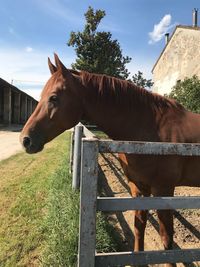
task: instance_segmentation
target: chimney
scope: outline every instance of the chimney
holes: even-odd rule
[[[195,8],[194,7],[192,15],[193,21],[193,27],[197,27],[198,14],[198,10],[199,9]]]
[[[169,40],[169,33],[165,33],[165,42],[166,46]]]

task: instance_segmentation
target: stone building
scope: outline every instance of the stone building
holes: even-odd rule
[[[33,98],[25,93],[19,90],[19,89],[0,78],[0,124],[24,124],[32,113],[36,106],[38,102]]]
[[[169,94],[172,88],[178,80],[182,80],[187,77],[191,78],[193,75],[197,75],[200,79],[200,27],[197,26],[197,11],[198,10],[194,9],[193,14],[193,26],[184,26],[180,25],[176,27],[170,38],[168,34],[166,34],[166,44],[164,48],[154,66],[152,70],[154,85],[153,91],[162,95],[166,93]]]

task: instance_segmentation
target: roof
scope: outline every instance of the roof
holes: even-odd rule
[[[36,102],[38,102],[38,101],[29,95],[19,89],[6,81],[1,78],[0,79],[0,89],[3,88],[7,87],[11,87],[14,92],[20,93],[27,96],[28,98]]]
[[[157,64],[165,51],[172,39],[177,29],[180,28],[191,30],[196,30],[200,31],[200,27],[188,26],[181,25],[177,25],[170,38],[169,39],[169,40],[163,49],[160,55],[157,60],[152,69],[152,74]]]

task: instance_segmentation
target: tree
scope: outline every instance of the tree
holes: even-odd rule
[[[138,73],[133,75],[132,78],[133,83],[143,88],[150,89],[153,85],[153,83],[151,79],[148,79],[148,80],[143,77],[143,73],[140,71],[138,71]]]
[[[104,10],[98,10],[94,11],[90,6],[85,14],[86,23],[83,31],[73,32],[72,30],[68,44],[70,46],[75,47],[77,57],[76,62],[72,64],[72,69],[85,70],[91,72],[105,74],[116,77],[124,79],[128,77],[129,73],[125,65],[130,62],[131,58],[127,56],[123,57],[119,42],[116,40],[112,40],[112,34],[109,32],[101,31],[97,31],[97,27],[106,14]]]
[[[168,95],[167,96],[171,98],[173,98],[183,105],[185,108],[191,111],[198,113],[200,113],[200,81],[196,75],[195,75],[191,78],[186,78],[182,81],[177,81],[176,85],[173,87],[171,93]]]

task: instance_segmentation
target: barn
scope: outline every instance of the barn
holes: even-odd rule
[[[27,120],[34,110],[38,102],[33,98],[27,94],[23,92],[16,87],[4,80],[0,78],[0,124],[24,124]]]
[[[159,93],[160,95],[169,94],[172,88],[176,83],[177,81],[182,80],[187,77],[190,78],[194,75],[197,75],[200,79],[200,28],[197,24],[197,9],[193,9],[193,25],[189,26],[177,25],[170,38],[168,33],[165,35],[166,39],[166,43],[164,48],[161,53],[153,67],[152,71],[154,84],[153,92]]]

